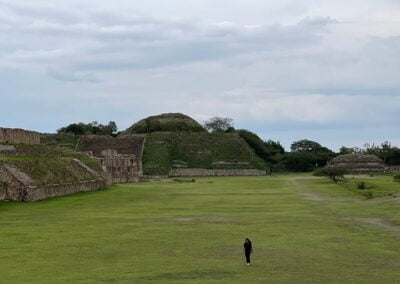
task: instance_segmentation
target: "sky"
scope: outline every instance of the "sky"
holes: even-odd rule
[[[400,147],[400,0],[178,0],[113,0],[72,0],[42,1],[0,0],[0,127],[22,128],[45,132],[54,132],[59,128],[74,122],[101,122],[116,121],[121,131],[146,116],[169,112],[182,112],[201,122],[215,116],[234,118],[235,127],[249,129],[264,139],[279,141],[288,149],[292,142],[302,139],[314,140],[336,151],[343,145],[360,147],[365,143],[377,143],[388,141]]]

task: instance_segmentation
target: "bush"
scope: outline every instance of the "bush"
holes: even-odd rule
[[[398,174],[393,177],[393,181],[398,182],[400,182],[400,174]]]
[[[357,188],[360,189],[366,189],[366,183],[363,181],[359,181],[357,184]]]
[[[326,167],[316,170],[314,173],[315,176],[327,176],[333,180],[335,182],[337,182],[337,180],[339,177],[343,177],[347,172],[345,169],[337,167]]]
[[[62,128],[61,128],[56,131],[60,134],[64,133],[68,133],[76,135],[116,135],[116,134],[118,130],[116,123],[114,121],[110,121],[107,125],[99,124],[99,123],[95,121],[87,124],[81,122],[79,123],[74,123]]]
[[[361,194],[367,199],[372,199],[374,196],[373,192],[371,191],[365,191]]]

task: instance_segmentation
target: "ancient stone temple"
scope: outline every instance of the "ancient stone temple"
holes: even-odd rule
[[[88,153],[91,156],[99,160],[104,171],[111,173],[113,183],[121,183],[138,182],[143,177],[142,158],[145,140],[144,136],[132,135],[128,135],[115,138],[108,136],[97,136],[92,135],[80,137],[76,150]]]
[[[385,172],[387,168],[381,159],[374,155],[356,154],[345,154],[347,155],[342,155],[335,158],[330,161],[327,165],[327,167],[337,167],[345,169],[348,173],[380,173]]]

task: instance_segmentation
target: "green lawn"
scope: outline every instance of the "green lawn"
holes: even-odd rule
[[[168,180],[157,182],[114,186],[110,189],[98,192],[86,193],[34,203],[0,203],[0,283],[360,283],[400,283],[400,200],[389,196],[366,200],[356,193],[322,178],[302,175],[278,175],[265,177],[199,178],[193,183],[179,183]],[[245,236],[253,241],[254,251],[252,267],[244,266],[242,245]],[[398,184],[393,183],[393,187],[400,189]]]

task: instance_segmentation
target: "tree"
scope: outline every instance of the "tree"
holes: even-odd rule
[[[284,148],[280,143],[279,141],[277,142],[270,140],[264,142],[264,145],[269,153],[274,156],[278,154],[283,154],[285,153],[285,149]]]
[[[108,130],[108,131],[111,135],[115,135],[117,133],[118,129],[117,125],[115,121],[110,121],[107,126]]]
[[[233,125],[233,119],[226,117],[214,117],[209,120],[204,122],[204,128],[213,133],[224,132],[228,131],[232,131]]]
[[[100,124],[96,121],[94,121],[87,124],[81,122],[79,123],[74,123],[62,128],[58,129],[57,132],[60,133],[71,133],[75,135],[87,135],[91,134],[98,135],[114,135],[116,134],[118,129],[116,124],[114,121],[110,121],[107,125]]]
[[[336,183],[339,177],[342,177],[342,179],[347,172],[346,169],[338,167],[326,167],[316,171],[314,174],[316,176],[327,176],[330,178]]]
[[[363,151],[367,154],[370,154],[375,155],[382,159],[384,163],[385,163],[389,165],[399,165],[400,163],[400,149],[391,145],[391,143],[387,141],[386,141],[378,145],[366,143],[364,144],[365,150]]]
[[[333,153],[332,151],[327,148],[322,146],[318,143],[317,142],[305,139],[298,141],[292,143],[291,147],[291,151],[294,152],[329,152]]]
[[[289,152],[282,155],[277,155],[278,161],[277,159],[278,166],[277,168],[291,172],[308,172],[312,171],[317,167],[321,167],[326,165],[328,160],[329,160],[333,157],[327,153],[321,153],[299,152]]]
[[[325,166],[329,160],[335,156],[335,153],[329,149],[320,145],[319,143],[309,140],[304,139],[299,141],[294,142],[291,146],[291,152],[282,154],[275,156],[278,158],[277,163],[278,169],[284,169],[288,171],[303,172],[308,172],[314,170],[315,168]]]
[[[275,142],[271,140],[264,141],[256,134],[247,130],[238,130],[237,132],[241,138],[245,140],[249,146],[253,149],[256,154],[266,162],[271,164],[276,163],[276,159],[274,157],[279,154],[284,154],[284,149],[279,142]]]

